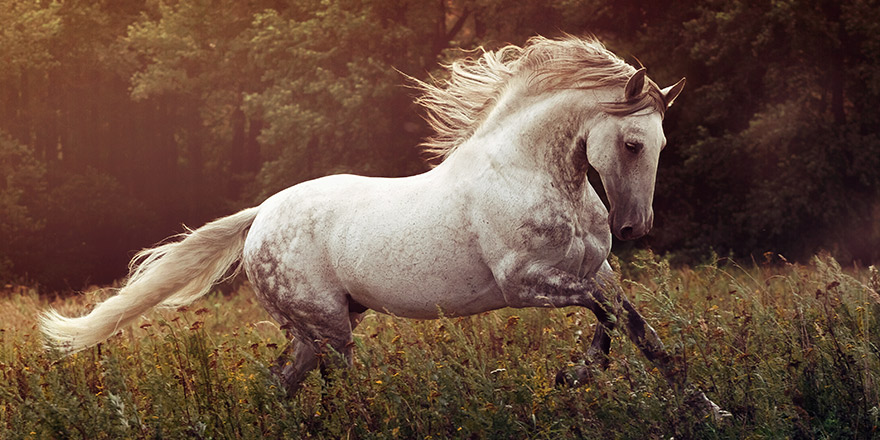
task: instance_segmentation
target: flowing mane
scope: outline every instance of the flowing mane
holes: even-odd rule
[[[427,109],[426,119],[435,133],[421,144],[425,152],[435,158],[445,159],[462,143],[471,137],[504,91],[515,81],[524,81],[530,94],[539,94],[547,91],[572,88],[587,89],[606,87],[622,87],[637,70],[608,50],[595,38],[580,38],[569,36],[556,40],[538,36],[531,38],[522,48],[511,44],[496,51],[479,50],[480,56],[476,58],[463,58],[445,66],[450,75],[450,79],[430,84],[415,79],[416,86],[423,94],[415,101]],[[628,101],[601,103],[605,111],[618,115],[626,115],[651,107],[662,113],[666,109],[659,87],[649,80],[642,94]]]

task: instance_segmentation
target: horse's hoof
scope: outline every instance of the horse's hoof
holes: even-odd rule
[[[725,419],[730,418],[732,418],[733,414],[725,410],[718,408],[718,411],[717,411],[713,413],[715,422],[720,422]]]
[[[690,403],[706,418],[711,418],[713,422],[718,423],[732,417],[732,413],[722,409],[705,395],[702,391],[694,390]]]
[[[719,423],[725,420],[725,419],[732,418],[732,413],[722,409],[716,404],[707,398],[709,406],[709,414],[706,415],[706,417],[711,417],[715,423]]]

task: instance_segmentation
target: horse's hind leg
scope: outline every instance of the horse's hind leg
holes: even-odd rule
[[[290,394],[296,391],[309,372],[317,367],[336,362],[341,355],[346,365],[350,359],[352,335],[351,309],[354,304],[348,294],[339,284],[332,265],[320,244],[315,243],[322,214],[307,210],[298,212],[292,206],[275,204],[273,209],[281,209],[277,217],[293,216],[283,221],[270,219],[255,222],[248,235],[243,254],[243,266],[253,286],[257,299],[267,311],[286,331],[291,340],[273,368]]]
[[[297,338],[292,338],[282,353],[277,359],[271,370],[279,379],[289,395],[294,395],[309,372],[318,366],[318,354],[313,345]]]
[[[349,331],[349,339],[343,348],[332,347],[332,353],[326,353],[326,349],[319,357],[320,374],[324,377],[325,381],[329,379],[329,368],[338,366],[345,367],[352,367],[352,348],[354,344],[351,332],[360,322],[363,314],[351,312],[349,315],[350,330]]]
[[[352,337],[350,332],[360,321],[361,313],[352,313],[338,314],[336,319],[326,319],[330,314],[312,313],[310,319],[303,319],[297,323],[296,318],[288,320],[284,325],[290,329],[291,341],[276,361],[272,371],[279,379],[289,395],[294,395],[310,371],[320,366],[321,374],[326,376],[328,366],[349,366],[351,362]],[[315,315],[324,316],[324,320],[315,320]],[[314,313],[314,308],[305,307],[311,309]]]

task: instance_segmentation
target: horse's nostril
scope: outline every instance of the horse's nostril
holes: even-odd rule
[[[630,239],[633,235],[633,227],[629,226],[625,226],[627,227],[623,227],[620,231],[620,237],[625,240]]]

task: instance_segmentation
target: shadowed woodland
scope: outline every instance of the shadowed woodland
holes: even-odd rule
[[[44,291],[70,290],[123,277],[132,253],[176,232],[258,202],[286,186],[328,174],[343,172],[388,176],[410,175],[427,169],[417,145],[429,133],[404,74],[423,79],[440,74],[438,66],[470,49],[523,43],[531,35],[594,34],[632,64],[644,64],[655,82],[665,86],[686,75],[689,84],[665,120],[669,146],[662,154],[656,193],[654,232],[637,243],[617,244],[616,253],[647,247],[681,262],[696,263],[713,254],[762,259],[765,251],[804,261],[823,248],[840,261],[870,263],[880,259],[880,111],[880,7],[875,0],[614,2],[591,0],[522,1],[474,0],[208,1],[0,1],[0,280],[39,284]]]

